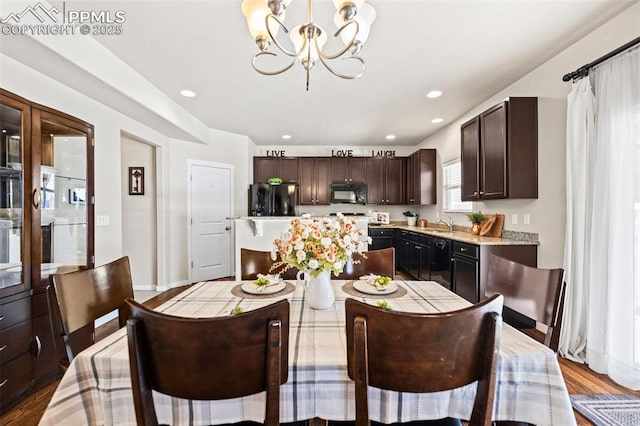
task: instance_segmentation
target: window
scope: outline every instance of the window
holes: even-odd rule
[[[444,205],[444,212],[468,212],[472,210],[472,202],[461,202],[461,164],[460,160],[454,160],[443,165],[443,183]]]

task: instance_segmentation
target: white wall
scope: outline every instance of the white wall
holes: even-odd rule
[[[156,184],[155,147],[135,139],[127,135],[123,135],[121,142],[121,156],[122,160],[121,179],[122,209],[122,254],[129,256],[133,283],[137,289],[155,289],[157,282],[157,209],[156,200],[157,188]],[[144,167],[144,195],[129,195],[129,167]]]
[[[192,159],[196,160],[230,164],[234,166],[234,216],[246,216],[248,201],[249,169],[252,165],[252,156],[250,152],[251,143],[248,137],[210,129],[210,145],[175,140],[171,141],[168,152],[170,159],[169,174],[167,183],[170,201],[167,207],[168,214],[172,269],[169,276],[169,283],[185,283],[188,276],[187,261],[188,257],[187,236],[188,229],[187,218],[187,160]]]

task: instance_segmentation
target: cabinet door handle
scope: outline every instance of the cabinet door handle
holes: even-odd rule
[[[41,352],[42,346],[41,342],[38,335],[36,335],[35,338],[36,349],[35,358],[38,358]]]
[[[1,384],[0,382],[0,387],[4,386],[8,381],[8,379],[4,379],[2,382]]]
[[[226,226],[225,229],[227,231],[228,231],[232,228],[230,226]]]
[[[483,195],[484,193],[484,191],[480,191],[480,195]]]
[[[41,200],[41,196],[40,192],[38,188],[35,188],[33,191],[33,198],[32,196],[33,201],[33,205],[35,209],[38,209],[40,205]]]
[[[5,316],[0,316],[0,321],[4,320]]]
[[[478,195],[478,193],[479,192],[475,191],[474,190],[473,195]]]
[[[6,350],[7,345],[6,344],[1,347],[0,348],[0,352],[2,352],[5,348]]]
[[[468,250],[465,248],[460,248],[461,253],[462,252],[466,252]]]

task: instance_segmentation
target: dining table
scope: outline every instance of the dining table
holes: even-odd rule
[[[453,311],[470,306],[469,302],[434,281],[393,281],[397,290],[383,294],[363,289],[360,281],[332,280],[336,300],[328,309],[318,310],[309,307],[305,299],[305,285],[287,280],[278,292],[267,294],[246,290],[251,281],[208,281],[195,284],[155,309],[166,314],[187,317],[229,316],[240,307],[246,312],[286,298],[290,304],[290,323],[288,380],[280,389],[280,423],[314,419],[343,421],[355,419],[355,393],[353,381],[348,377],[345,323],[345,299],[352,298],[374,305],[384,303],[391,310],[420,313],[432,313]],[[41,420],[40,425],[136,425],[125,327],[96,343],[75,357],[60,382]],[[497,380],[493,419],[526,422],[538,425],[575,425],[576,421],[556,353],[530,337],[503,323],[497,368]],[[476,383],[448,391],[429,393],[408,393],[369,388],[369,408],[371,420],[386,423],[403,422],[451,417],[469,420],[476,392]],[[200,425],[253,421],[260,422],[264,420],[265,392],[245,397],[214,401],[184,400],[153,392],[159,423],[176,425]],[[211,385],[215,387],[216,377],[211,377]]]

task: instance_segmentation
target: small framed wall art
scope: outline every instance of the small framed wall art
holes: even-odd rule
[[[129,167],[129,195],[144,195],[144,167],[138,166],[140,167]]]

